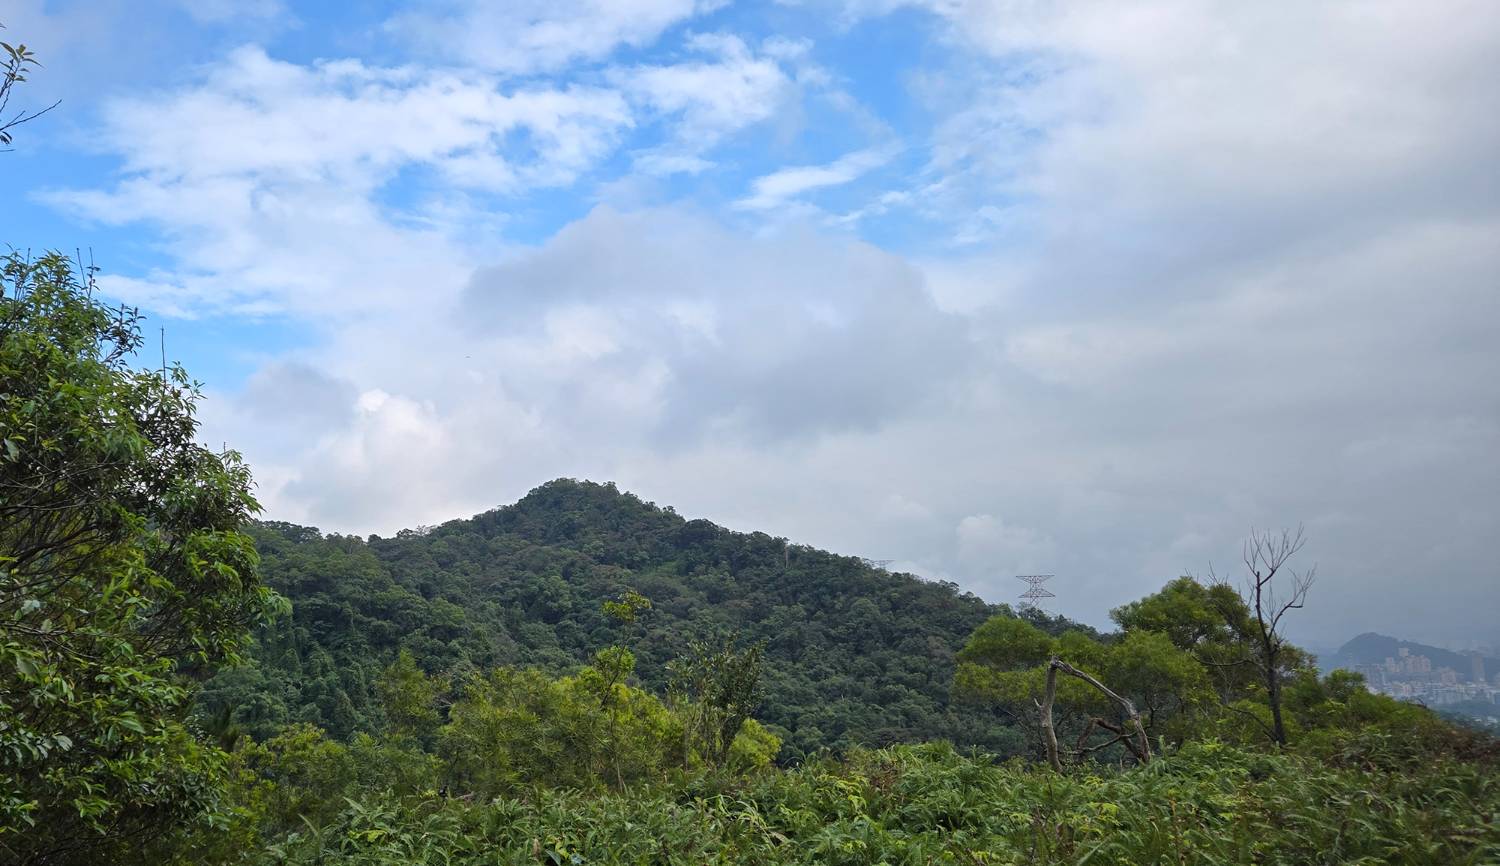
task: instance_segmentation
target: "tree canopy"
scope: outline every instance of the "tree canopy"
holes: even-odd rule
[[[950,584],[927,581],[759,533],[736,533],[704,520],[690,520],[605,484],[560,479],[539,487],[513,506],[390,538],[326,535],[307,527],[268,523],[254,528],[266,582],[295,601],[293,615],[258,632],[253,666],[225,672],[208,684],[201,699],[206,717],[229,709],[236,723],[260,738],[296,720],[317,724],[339,739],[386,729],[375,686],[380,673],[404,647],[428,673],[482,671],[497,666],[537,667],[560,675],[588,662],[602,646],[627,643],[637,659],[634,675],[653,693],[666,694],[674,680],[669,665],[701,643],[719,644],[730,634],[765,648],[760,718],[785,739],[788,759],[828,749],[940,738],[1012,754],[1022,745],[1011,725],[987,708],[953,704],[950,694],[956,653],[974,627],[1007,608],[988,604]],[[605,609],[629,602],[634,593],[638,622]],[[1038,625],[1054,632],[1081,626],[1041,615]]]
[[[146,372],[129,363],[141,344],[140,319],[133,309],[107,307],[96,299],[88,274],[57,253],[30,260],[12,253],[0,268],[0,664],[0,849],[19,862],[84,859],[92,849],[122,846],[164,821],[189,821],[211,809],[221,753],[197,739],[184,723],[190,682],[241,656],[249,627],[265,621],[277,600],[258,580],[254,541],[242,531],[257,506],[250,492],[250,474],[235,452],[212,452],[195,442],[197,388],[178,367]]]

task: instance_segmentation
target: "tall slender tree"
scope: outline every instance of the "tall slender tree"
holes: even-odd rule
[[[1254,663],[1265,686],[1271,718],[1270,726],[1262,725],[1268,737],[1279,746],[1287,745],[1288,738],[1283,709],[1283,690],[1289,656],[1300,655],[1286,640],[1282,622],[1287,614],[1302,607],[1315,580],[1316,566],[1302,572],[1291,569],[1287,563],[1306,546],[1304,529],[1300,525],[1295,531],[1283,530],[1279,532],[1253,530],[1243,545],[1242,560],[1247,574],[1239,591],[1250,613],[1246,628]],[[1227,581],[1215,579],[1220,585],[1227,585]]]

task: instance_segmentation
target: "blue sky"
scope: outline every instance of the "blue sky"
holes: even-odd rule
[[[0,14],[10,40],[30,43],[45,63],[17,98],[63,106],[22,130],[0,167],[0,230],[13,247],[91,248],[109,294],[142,307],[167,334],[168,353],[208,383],[203,436],[239,446],[252,461],[268,516],[365,534],[450,519],[502,504],[556,475],[609,479],[683,512],[878,559],[1003,600],[1020,592],[1014,573],[1056,571],[1059,610],[1101,625],[1110,609],[1183,572],[1232,571],[1248,529],[1305,523],[1322,580],[1301,627],[1329,643],[1370,628],[1436,641],[1496,638],[1500,578],[1483,541],[1500,530],[1497,308],[1500,118],[1492,107],[1500,11],[1489,3],[922,0],[305,3],[262,0],[17,3]],[[1431,580],[1442,580],[1441,601],[1419,605]]]

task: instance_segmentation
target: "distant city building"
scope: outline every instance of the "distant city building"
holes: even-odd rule
[[[1475,654],[1469,656],[1469,671],[1461,672],[1449,666],[1434,666],[1431,658],[1404,648],[1398,648],[1397,655],[1385,658],[1383,663],[1354,665],[1352,669],[1364,676],[1366,688],[1370,691],[1403,700],[1419,702],[1431,707],[1478,703],[1500,705],[1500,673],[1495,673],[1493,683],[1486,679],[1487,670],[1482,656]]]

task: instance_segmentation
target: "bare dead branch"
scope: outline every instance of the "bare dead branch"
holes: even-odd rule
[[[1289,570],[1286,565],[1306,544],[1305,530],[1300,524],[1295,531],[1282,529],[1279,533],[1253,529],[1242,546],[1242,561],[1247,571],[1243,586],[1238,592],[1251,616],[1250,633],[1245,636],[1254,647],[1254,660],[1265,684],[1273,723],[1268,727],[1251,713],[1231,707],[1237,711],[1251,716],[1277,745],[1286,745],[1286,732],[1282,711],[1282,660],[1287,646],[1281,625],[1286,613],[1303,608],[1315,579],[1316,567],[1302,573]],[[1218,578],[1209,568],[1216,585],[1229,586],[1228,581]]]
[[[1048,664],[1046,691],[1039,705],[1039,716],[1049,763],[1057,773],[1062,771],[1052,713],[1059,672],[1075,677],[1089,684],[1120,707],[1129,729],[1124,725],[1116,727],[1096,718],[1089,723],[1080,742],[1080,749],[1094,726],[1098,725],[1125,737],[1122,741],[1140,763],[1148,763],[1151,758],[1149,742],[1139,713],[1132,702],[1106,686],[1096,678],[1053,656]]]

